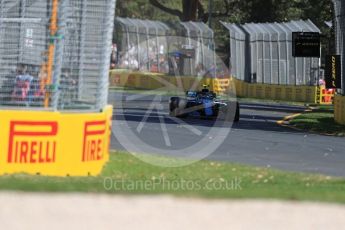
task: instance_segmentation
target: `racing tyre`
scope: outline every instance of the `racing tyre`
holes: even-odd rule
[[[170,116],[174,117],[183,118],[187,117],[187,114],[184,114],[183,111],[184,110],[187,103],[188,102],[184,99],[177,97],[172,97],[170,101],[169,110],[170,108]]]

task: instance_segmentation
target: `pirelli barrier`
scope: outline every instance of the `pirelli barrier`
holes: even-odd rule
[[[335,97],[334,107],[335,111],[335,120],[337,123],[345,125],[345,96],[337,95]]]
[[[112,107],[108,106],[100,113],[80,113],[70,114],[58,112],[20,111],[1,110],[0,113],[1,136],[0,141],[1,148],[0,161],[0,175],[17,173],[34,174],[38,174],[50,176],[79,176],[98,175],[109,158],[109,150],[111,129],[112,111]]]

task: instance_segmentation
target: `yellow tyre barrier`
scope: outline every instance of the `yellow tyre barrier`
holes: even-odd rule
[[[337,123],[345,125],[345,96],[337,95],[336,94],[334,101],[335,116],[335,120]]]
[[[279,100],[301,102],[319,104],[332,104],[334,100],[334,91],[327,91],[324,87],[310,86],[287,86],[263,84],[251,84],[236,79],[232,77],[224,78],[203,78],[198,83],[196,77],[190,77],[186,76],[180,77],[175,77],[167,76],[162,74],[144,73],[120,71],[116,70],[117,71],[111,71],[110,78],[111,86],[116,86],[152,90],[167,87],[164,83],[169,83],[179,88],[182,86],[184,90],[195,89],[200,90],[203,85],[207,85],[218,94],[223,94],[229,92],[240,97],[246,97],[273,100]]]
[[[273,98],[276,98],[276,100],[283,100],[284,98],[284,96],[283,87],[279,86],[274,86],[274,91]]]
[[[272,98],[274,94],[273,93],[274,87],[270,85],[266,85],[264,88],[264,98]]]
[[[258,85],[254,88],[254,92],[257,98],[264,98],[264,87],[265,89],[264,85]]]
[[[284,87],[285,92],[284,99],[284,100],[289,101],[295,101],[294,93],[293,89],[295,88],[291,87]]]
[[[229,77],[220,79],[211,78],[207,78],[199,79],[195,77],[188,76],[178,77],[173,77],[162,74],[143,73],[123,71],[121,70],[114,70],[110,72],[110,87],[126,87],[130,88],[151,90],[169,87],[168,83],[175,87],[180,88],[182,87],[185,91],[192,89],[197,90],[201,90],[203,87],[203,85],[207,85],[214,91],[219,94],[222,94],[228,92],[230,88],[236,88],[229,86],[233,84]]]
[[[317,103],[317,91],[318,87],[314,86],[284,86],[280,85],[258,84],[252,84],[241,81],[234,78],[229,79],[235,87],[237,96],[272,100],[280,100],[300,102],[313,103]]]
[[[34,174],[38,174],[50,176],[77,176],[98,175],[109,158],[109,150],[111,129],[112,111],[112,106],[107,106],[102,113],[79,113],[71,114],[56,112],[24,111],[0,111],[1,135],[0,143],[2,152],[0,155],[0,175],[17,173]]]
[[[219,79],[215,78],[217,79],[213,79],[214,84],[213,85],[213,91],[217,93],[218,94],[223,94],[229,91],[231,82],[230,79],[231,78],[223,78]]]

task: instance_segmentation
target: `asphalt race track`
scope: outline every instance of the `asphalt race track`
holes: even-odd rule
[[[224,123],[219,124],[213,121],[193,118],[185,118],[181,122],[169,119],[168,110],[168,103],[169,97],[163,95],[161,98],[150,95],[125,94],[117,92],[110,92],[109,101],[115,106],[114,129],[124,128],[117,134],[123,137],[130,137],[129,133],[135,133],[140,140],[158,149],[164,154],[165,150],[176,150],[188,148],[191,144],[196,143],[204,137],[208,137],[211,142],[204,142],[205,146],[211,143],[213,136],[209,136],[211,128],[221,132],[225,130],[230,131],[224,138],[222,144],[207,158],[214,160],[241,163],[290,171],[322,174],[334,176],[345,177],[345,139],[340,137],[330,137],[300,132],[279,126],[277,122],[286,116],[303,111],[304,107],[270,104],[241,103],[241,120],[238,124]],[[129,144],[131,140],[126,143],[113,136],[112,141],[112,149],[125,150],[125,146]]]

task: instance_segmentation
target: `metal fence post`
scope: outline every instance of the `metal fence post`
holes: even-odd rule
[[[283,32],[285,37],[284,41],[285,45],[284,47],[285,49],[286,57],[285,55],[286,61],[285,65],[286,71],[286,76],[285,84],[289,85],[290,83],[290,61],[289,52],[291,52],[291,50],[289,50],[289,43],[291,46],[291,39],[289,42],[289,34],[291,37],[291,33],[290,35],[289,32],[282,24],[276,23],[275,25],[279,27]]]
[[[270,57],[270,83],[268,84],[273,84],[273,51],[272,38],[272,34],[268,29],[267,32],[269,35],[269,41],[270,53],[269,51]]]
[[[195,27],[198,32],[199,36],[198,45],[201,45],[201,56],[200,54],[201,58],[201,61],[197,59],[197,62],[203,62],[201,63],[205,64],[204,48],[204,44],[203,31],[196,23],[192,22],[190,23]],[[199,51],[198,53],[198,59],[199,57]]]
[[[85,55],[84,56],[85,50],[85,46],[86,22],[86,11],[87,5],[89,0],[83,0],[81,6],[81,21],[80,26],[81,26],[80,30],[81,35],[80,44],[80,49],[79,53],[80,57],[79,67],[78,92],[78,99],[80,100],[83,93],[84,85],[83,77],[84,73],[84,69]]]
[[[20,32],[19,37],[20,35],[19,52],[19,62],[23,63],[23,58],[24,40],[24,29],[23,22],[21,22],[20,25]],[[19,13],[20,18],[25,18],[25,10],[26,0],[20,0],[19,4],[19,8],[20,14]]]
[[[106,14],[106,20],[103,28],[107,28],[105,35],[104,33],[103,45],[102,43],[103,50],[102,48],[103,57],[107,59],[103,60],[102,61],[102,65],[100,69],[100,81],[98,85],[98,90],[97,94],[99,99],[97,103],[96,108],[99,110],[103,109],[106,104],[107,104],[107,100],[109,89],[109,80],[108,80],[110,65],[110,57],[112,46],[112,36],[113,36],[112,32],[114,27],[114,23],[113,22],[116,3],[116,1],[114,0],[107,0],[108,3],[107,6],[105,14]]]
[[[186,29],[187,35],[188,45],[191,46],[192,44],[191,32],[189,27],[188,26],[188,22],[186,22],[182,23],[184,22],[181,23],[184,28]],[[190,63],[190,68],[191,72],[193,68],[193,64],[191,61]]]
[[[55,40],[56,47],[55,48],[55,64],[53,68],[53,76],[52,83],[53,89],[51,89],[52,91],[51,106],[55,111],[58,109],[60,92],[60,80],[62,65],[62,61],[64,53],[64,49],[65,31],[66,24],[67,10],[67,4],[69,0],[60,0],[60,3],[58,12],[58,30],[55,38],[50,38]]]
[[[155,31],[155,35],[156,49],[156,54],[157,58],[156,56],[157,62],[157,72],[160,72],[160,56],[159,52],[160,48],[159,41],[158,35],[159,37],[159,27],[157,25],[153,25]]]
[[[138,62],[138,66],[139,68],[137,69],[141,70],[141,62],[140,58],[141,60],[140,53],[141,52],[140,41],[139,28],[138,24],[132,22],[133,26],[134,25],[136,29],[137,45],[136,43],[137,47],[137,49],[138,55],[137,53]]]

